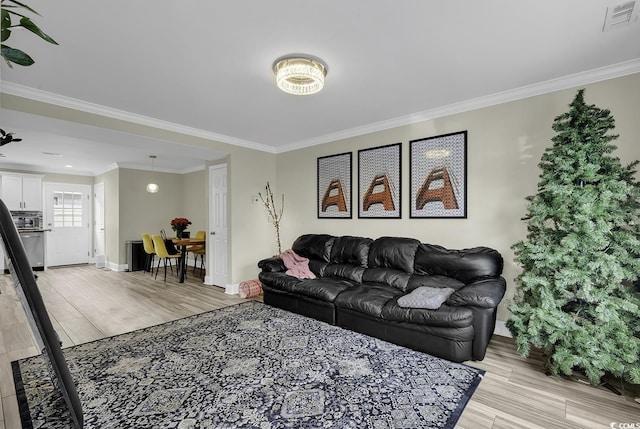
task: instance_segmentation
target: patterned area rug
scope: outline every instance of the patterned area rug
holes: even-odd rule
[[[256,302],[250,301],[199,315],[113,337],[63,349],[83,405],[86,428],[261,428],[453,428],[485,371],[450,362]],[[63,397],[52,387],[42,356],[12,362],[24,428],[71,428],[70,416],[65,413]]]

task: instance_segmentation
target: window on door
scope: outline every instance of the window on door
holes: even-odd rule
[[[81,227],[83,224],[83,216],[82,193],[78,192],[72,192],[54,191],[53,196],[53,225],[55,228],[76,227]]]

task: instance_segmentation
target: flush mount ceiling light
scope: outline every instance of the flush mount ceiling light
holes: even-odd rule
[[[148,184],[147,183],[146,190],[148,193],[157,193],[159,190],[159,185],[155,183],[152,182]],[[154,160],[158,157],[154,155],[150,155],[149,158],[151,158],[151,165],[152,175],[154,170],[154,167],[153,169]]]
[[[321,60],[312,56],[302,55],[289,55],[277,59],[273,65],[273,70],[276,75],[276,82],[278,87],[285,92],[295,95],[310,95],[318,92],[323,88],[328,69],[325,63]]]

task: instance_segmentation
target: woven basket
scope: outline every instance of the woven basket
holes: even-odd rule
[[[262,289],[260,281],[257,279],[254,280],[244,281],[239,284],[239,296],[243,299],[261,295],[262,293]]]

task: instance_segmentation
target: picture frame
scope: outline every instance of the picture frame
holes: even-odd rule
[[[410,141],[410,218],[467,218],[467,130],[425,138]]]
[[[318,219],[324,218],[343,219],[348,219],[352,218],[352,152],[338,154],[320,157],[317,158],[317,215]]]
[[[358,155],[358,218],[382,218],[386,219],[401,218],[401,154],[402,142],[393,144],[359,150]]]

